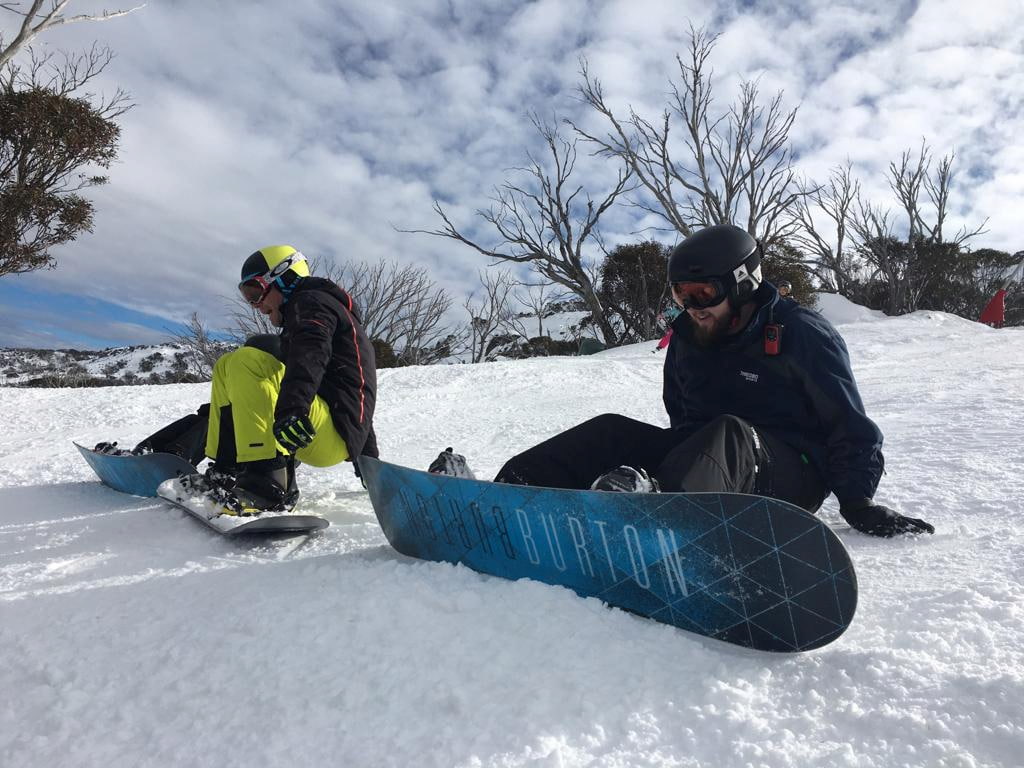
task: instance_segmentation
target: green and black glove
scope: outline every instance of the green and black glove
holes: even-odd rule
[[[921,519],[906,517],[883,505],[873,503],[870,499],[861,499],[841,505],[840,514],[855,529],[866,534],[882,537],[891,537],[905,533],[914,534],[927,533],[932,534],[936,531],[934,527]]]
[[[309,445],[315,436],[316,431],[308,417],[304,415],[290,415],[276,421],[273,428],[275,438],[279,444],[289,452],[293,454],[300,449]]]

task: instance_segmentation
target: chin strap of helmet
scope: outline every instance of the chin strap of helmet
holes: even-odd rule
[[[283,297],[282,303],[286,303],[295,287],[304,277],[293,271],[289,272],[294,264],[305,261],[304,255],[300,251],[296,251],[273,268],[264,278],[273,283],[279,290]],[[285,276],[291,276],[286,283]]]
[[[303,278],[302,276],[295,276],[294,279],[287,284],[279,277],[275,282],[282,295],[282,303],[286,303],[289,299],[294,289]]]

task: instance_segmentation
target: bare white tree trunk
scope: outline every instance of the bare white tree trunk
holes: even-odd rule
[[[72,0],[32,0],[27,11],[20,10],[22,3],[10,2],[0,3],[0,9],[12,12],[22,17],[22,22],[15,37],[4,46],[5,40],[0,35],[0,69],[7,65],[17,52],[29,45],[40,34],[48,29],[68,24],[86,21],[104,21],[127,15],[144,7],[144,4],[125,10],[105,11],[97,15],[83,14],[68,16],[63,13]]]

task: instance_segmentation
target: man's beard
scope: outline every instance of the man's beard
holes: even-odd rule
[[[713,325],[709,326],[701,324],[694,320],[692,328],[694,341],[699,347],[706,348],[717,346],[728,334],[732,326],[733,318],[731,314],[718,318],[712,317]]]

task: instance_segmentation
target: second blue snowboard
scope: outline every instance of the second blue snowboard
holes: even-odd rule
[[[376,515],[390,544],[402,554],[422,559],[460,563],[480,572],[511,579],[528,578],[573,589],[582,596],[596,596],[608,604],[689,631],[753,649],[788,652],[811,650],[835,640],[849,625],[856,609],[857,587],[853,566],[843,545],[827,525],[797,506],[768,498],[738,494],[639,494],[565,490],[501,484],[434,475],[362,456],[360,465]]]

